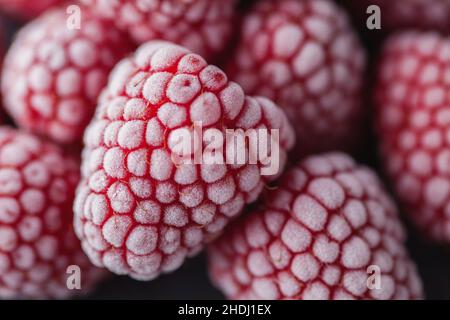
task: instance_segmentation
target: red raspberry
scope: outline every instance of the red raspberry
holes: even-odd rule
[[[95,118],[86,133],[82,166],[83,180],[77,192],[75,208],[75,228],[87,254],[96,265],[105,267],[117,274],[129,274],[138,280],[149,280],[161,274],[177,269],[187,257],[196,254],[206,242],[217,236],[229,221],[240,213],[245,204],[256,200],[264,187],[265,181],[271,177],[261,175],[261,163],[236,165],[226,164],[193,164],[179,163],[175,165],[171,158],[174,137],[183,132],[193,136],[193,121],[203,121],[203,137],[212,132],[224,133],[226,129],[280,129],[281,171],[288,150],[293,146],[295,137],[284,113],[267,99],[245,97],[241,87],[231,82],[219,68],[207,64],[204,59],[182,47],[159,41],[144,44],[131,59],[126,59],[113,71],[106,94]],[[201,150],[207,151],[204,144]]]
[[[72,206],[76,185],[79,180],[78,162],[65,156],[56,146],[42,142],[33,136],[5,127],[0,127],[0,293],[0,298],[65,298],[79,292],[68,290],[66,283],[68,275],[66,272],[69,265],[78,265],[81,269],[81,285],[84,293],[103,277],[103,271],[92,266],[81,249],[80,244],[73,231],[72,221]]]
[[[66,0],[0,0],[0,11],[3,11],[11,15],[24,19],[30,19],[35,17],[39,15],[47,9],[53,6],[64,2]]]
[[[355,1],[353,0],[347,0],[347,2],[357,18],[361,18],[360,23],[365,26],[366,22],[361,20],[366,20],[369,16],[366,12],[368,6],[373,5],[379,6],[381,10],[381,30],[390,32],[395,30],[411,28],[417,29],[438,30],[448,33],[450,28],[450,0],[362,0]]]
[[[349,23],[346,14],[330,0],[291,0],[271,1],[262,1],[244,18],[241,41],[229,69],[229,76],[242,85],[247,94],[255,95],[264,95],[284,108],[295,126],[299,143],[302,147],[302,154],[332,149],[347,149],[352,147],[354,143],[353,139],[361,134],[360,130],[361,98],[365,60],[365,53]]]
[[[6,109],[20,126],[61,143],[69,143],[81,140],[82,133],[94,113],[97,97],[107,82],[108,74],[113,67],[131,48],[119,31],[115,30],[110,22],[91,17],[87,11],[83,11],[81,29],[71,29],[66,26],[67,18],[65,11],[61,9],[54,9],[30,23],[20,31],[5,59],[2,80],[2,90]]]
[[[396,35],[389,39],[385,46],[380,63],[376,94],[378,132],[385,166],[405,210],[413,219],[418,227],[434,240],[450,243],[450,94],[450,40],[433,33],[408,32]]]
[[[115,1],[103,0],[81,0],[89,9],[104,17],[113,19],[120,28],[128,32],[135,41],[140,44],[150,40],[160,39],[170,41],[184,46],[208,59],[214,58],[216,54],[221,53],[226,46],[231,35],[234,19],[234,12],[235,0],[154,0],[150,1],[130,0],[119,0]]]
[[[375,174],[367,168],[356,164],[351,158],[343,154],[333,153],[308,158],[283,176],[279,187],[266,200],[263,207],[232,226],[223,236],[209,247],[210,275],[214,283],[231,299],[407,299],[421,297],[421,282],[404,246],[404,232],[394,205]],[[376,285],[370,266],[377,266],[380,277],[380,287],[369,289],[368,283]]]

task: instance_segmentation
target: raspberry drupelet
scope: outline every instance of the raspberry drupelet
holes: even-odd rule
[[[416,299],[422,297],[421,282],[414,265],[408,256],[404,244],[405,235],[394,204],[371,169],[358,165],[346,154],[330,153],[307,158],[284,174],[279,183],[279,188],[267,195],[261,206],[229,227],[221,238],[209,246],[209,270],[212,281],[229,299],[321,299]]]
[[[88,11],[83,11],[80,29],[71,29],[67,24],[67,16],[63,8],[51,10],[28,24],[20,30],[5,58],[2,76],[2,92],[4,99],[5,108],[19,126],[36,134],[47,137],[59,143],[67,144],[81,141],[82,135],[94,112],[98,96],[107,82],[108,74],[117,62],[133,49],[132,45],[127,42],[127,37],[113,27],[111,22],[92,17]]]
[[[35,137],[8,127],[2,126],[0,130],[0,292],[0,298],[67,298],[82,293],[86,293],[105,276],[104,271],[93,266],[83,251],[73,229],[73,213],[72,208],[75,191],[79,178],[79,162],[73,158],[65,156],[57,146],[42,141]],[[81,290],[69,290],[67,286],[68,275],[67,268],[73,265],[79,266],[81,273]]]
[[[177,45],[159,41],[152,41],[140,47],[134,56],[123,60],[113,71],[95,117],[86,131],[82,165],[83,178],[78,190],[75,206],[75,228],[87,254],[97,266],[105,267],[117,274],[128,274],[139,280],[149,280],[178,268],[186,258],[199,252],[206,242],[216,237],[233,218],[240,214],[245,204],[255,201],[264,188],[265,183],[277,176],[262,176],[262,163],[224,164],[192,164],[174,161],[172,157],[177,136],[187,133],[189,138],[195,135],[193,127],[195,122],[203,122],[203,136],[202,151],[206,151],[205,138],[212,133],[224,134],[226,129],[275,129],[279,130],[280,146],[279,173],[283,168],[287,152],[295,142],[294,132],[282,110],[265,98],[246,97],[240,86],[229,81],[219,68],[207,64],[203,58]]]
[[[423,234],[436,241],[450,244],[450,97],[448,93],[450,89],[450,39],[434,33],[406,32],[392,36],[386,43],[379,62],[375,97],[378,138],[385,169],[396,191],[405,213],[409,215]]]
[[[240,41],[237,49],[227,68],[227,73],[231,79],[239,83],[247,94],[265,96],[281,106],[287,113],[296,130],[300,150],[295,150],[302,155],[323,151],[356,149],[358,137],[363,134],[362,125],[363,115],[362,96],[365,68],[365,52],[349,22],[346,13],[330,0],[286,0],[276,1],[264,0],[257,3],[248,15],[244,17]]]
[[[100,16],[112,19],[118,27],[127,32],[137,43],[141,44],[150,40],[164,40],[173,42],[186,47],[192,51],[203,56],[208,61],[213,59],[225,49],[232,34],[234,22],[234,12],[236,0],[189,0],[185,1],[175,0],[156,0],[152,1],[126,0],[111,1],[107,0],[82,0],[86,7]]]

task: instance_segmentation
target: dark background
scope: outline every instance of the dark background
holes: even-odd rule
[[[223,299],[222,294],[213,287],[208,279],[206,258],[203,253],[197,257],[189,260],[178,270],[171,274],[162,276],[155,280],[148,282],[139,282],[125,276],[113,276],[108,280],[102,283],[87,299]],[[405,221],[409,234],[408,245],[409,251],[418,268],[423,281],[426,299],[450,299],[450,247],[444,247],[429,243],[420,237],[414,229]],[[356,157],[359,161],[377,169],[378,165],[375,138],[368,139],[367,148]],[[375,31],[361,33],[361,39],[366,45],[368,52],[371,56],[372,63],[379,47],[380,34]],[[19,28],[21,23],[5,18],[3,27],[5,28],[10,39],[6,39],[6,43],[10,42],[15,30]],[[369,69],[367,78],[372,79],[373,64]],[[252,1],[244,0],[244,8]],[[368,85],[370,90],[370,82]]]

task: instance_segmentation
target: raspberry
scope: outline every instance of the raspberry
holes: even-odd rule
[[[209,271],[213,281],[230,299],[408,299],[421,297],[421,283],[413,263],[409,258],[404,246],[404,233],[394,205],[376,176],[370,169],[356,164],[349,156],[339,153],[330,153],[307,158],[289,171],[281,178],[280,187],[270,194],[262,206],[235,224],[220,238],[209,247]],[[378,267],[379,289],[368,286],[376,284],[374,272]]]
[[[93,18],[87,11],[83,11],[81,29],[71,29],[66,25],[67,17],[64,9],[54,9],[29,24],[20,31],[5,59],[2,77],[2,91],[6,108],[19,126],[49,138],[60,143],[70,143],[79,141],[86,126],[94,113],[97,98],[107,81],[108,74],[115,64],[132,48],[124,39],[126,38],[119,31],[115,30],[110,22]]]
[[[120,28],[128,32],[135,41],[140,44],[150,40],[160,39],[170,41],[186,47],[208,59],[214,58],[216,54],[221,53],[226,46],[231,35],[233,25],[235,0],[156,0],[152,1],[126,0],[109,1],[101,0],[81,0],[89,9],[104,17],[113,19]]]
[[[13,16],[24,19],[30,19],[35,17],[39,15],[47,9],[52,6],[65,2],[62,0],[0,0],[0,11],[3,11]]]
[[[82,250],[79,242],[74,233],[72,223],[72,206],[76,185],[79,180],[78,162],[65,156],[56,146],[43,142],[32,136],[4,126],[0,130],[0,208],[0,279],[0,298],[64,298],[74,295],[77,291],[68,290],[66,283],[68,275],[65,270],[71,265],[78,265],[81,270],[81,285],[84,293],[103,277],[103,271],[92,266]]]
[[[75,229],[87,254],[97,266],[105,267],[117,274],[129,274],[138,280],[149,280],[178,268],[186,258],[199,252],[205,243],[218,235],[229,221],[240,213],[245,204],[256,200],[267,181],[275,177],[261,175],[261,164],[203,164],[174,163],[171,158],[174,137],[188,131],[190,138],[194,135],[192,127],[195,121],[203,121],[204,138],[211,132],[223,132],[227,129],[280,129],[281,169],[288,149],[294,145],[295,136],[284,113],[267,99],[246,97],[239,85],[228,81],[226,76],[219,68],[207,64],[204,59],[182,47],[165,42],[155,41],[143,45],[134,56],[121,62],[112,73],[108,87],[96,116],[86,132],[82,166],[83,180],[77,192],[75,207]]]
[[[346,14],[330,0],[290,0],[272,1],[260,1],[244,19],[240,44],[230,65],[228,75],[242,85],[247,94],[265,96],[284,108],[295,126],[299,143],[302,147],[301,153],[309,153],[333,149],[352,149],[356,143],[353,139],[360,135],[360,119],[362,111],[361,99],[365,59],[365,53],[349,23]]]
[[[360,20],[367,19],[366,10],[369,5],[376,5],[380,7],[381,13],[381,30],[390,32],[401,29],[406,29],[410,28],[428,30],[437,30],[448,33],[450,28],[450,0],[398,0],[394,1],[390,0],[368,0],[348,1],[347,2],[357,18]],[[366,25],[365,21],[361,21],[362,25]]]
[[[425,235],[437,241],[450,243],[450,97],[448,93],[450,89],[450,39],[440,36],[435,33],[405,32],[392,37],[387,41],[380,60],[378,81],[376,87],[377,121],[379,139],[385,167],[405,210]]]

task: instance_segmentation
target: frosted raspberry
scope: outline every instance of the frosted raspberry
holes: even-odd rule
[[[71,29],[66,25],[67,17],[64,9],[54,9],[30,23],[20,31],[5,59],[2,77],[2,91],[6,108],[19,126],[48,137],[60,143],[69,143],[81,140],[82,133],[94,113],[97,97],[107,82],[108,74],[112,68],[131,48],[121,33],[113,28],[111,23],[91,17],[87,11],[83,11],[81,29]]]
[[[81,0],[89,9],[104,17],[113,19],[120,28],[128,32],[134,40],[140,44],[149,40],[160,39],[170,41],[184,46],[208,59],[212,59],[225,48],[231,35],[233,25],[235,0],[154,0],[150,1],[130,0],[119,0],[115,1],[103,0]]]
[[[65,2],[65,0],[0,0],[0,11],[3,11],[11,15],[24,19],[30,19],[35,17],[39,15],[47,9],[55,5]]]
[[[262,165],[259,161],[255,164],[190,164],[174,162],[171,157],[175,139],[179,135],[187,132],[189,138],[196,134],[192,127],[194,121],[203,121],[203,139],[213,132],[224,133],[226,129],[279,129],[280,141],[280,172],[283,168],[287,150],[293,146],[295,135],[283,112],[267,99],[245,97],[241,87],[227,80],[226,76],[219,68],[207,64],[203,58],[181,47],[156,40],[143,45],[133,57],[120,63],[113,72],[96,116],[86,132],[82,166],[83,180],[77,192],[75,207],[75,228],[86,252],[95,264],[118,274],[129,274],[136,279],[149,280],[179,267],[187,257],[198,253],[205,243],[218,235],[230,220],[240,213],[245,204],[256,200],[264,187],[264,183],[274,176],[262,176]],[[203,144],[201,151],[205,154],[207,145]]]
[[[365,60],[365,53],[349,23],[346,14],[330,0],[290,0],[272,1],[259,2],[244,19],[240,43],[229,68],[230,77],[242,85],[247,94],[267,96],[285,109],[296,129],[299,144],[302,148],[302,154],[332,149],[351,149],[355,143],[354,138],[361,134],[360,130],[361,98]]]
[[[385,166],[405,210],[413,219],[418,227],[434,240],[450,243],[450,97],[448,93],[450,89],[450,39],[431,33],[408,32],[397,35],[389,39],[385,46],[380,62],[376,94],[378,132]]]
[[[5,127],[0,127],[0,298],[64,298],[77,294],[78,290],[71,291],[67,287],[68,274],[66,273],[69,266],[76,265],[81,268],[81,288],[85,293],[103,277],[103,272],[91,265],[81,249],[80,244],[73,231],[72,222],[72,206],[76,185],[79,180],[78,162],[63,155],[57,147],[41,141],[33,136]]]
[[[263,206],[227,229],[227,233],[209,247],[210,276],[215,284],[231,299],[408,299],[422,297],[421,283],[413,263],[409,258],[404,246],[404,231],[399,220],[395,206],[374,173],[367,168],[356,164],[350,157],[339,153],[309,157],[284,175],[278,188],[266,198]],[[376,275],[379,281],[377,290]]]
[[[381,30],[390,32],[395,30],[411,28],[417,29],[436,30],[449,33],[450,27],[450,0],[362,0],[355,1],[351,0],[344,1],[349,4],[357,18],[361,18],[360,23],[365,27],[368,16],[366,10],[369,5],[376,5],[380,7],[381,13]]]

